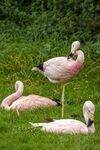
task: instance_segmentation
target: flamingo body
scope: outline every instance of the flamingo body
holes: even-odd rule
[[[32,123],[30,124],[34,127],[41,127],[43,131],[56,133],[60,133],[75,134],[84,133],[82,134],[93,133],[95,132],[95,129],[94,125],[93,116],[95,111],[95,107],[94,104],[90,101],[86,101],[84,104],[83,109],[83,113],[85,118],[86,124],[85,124],[82,122],[78,120],[71,119],[67,119],[53,120],[53,122],[45,123]]]
[[[37,126],[42,127],[42,130],[47,132],[58,133],[68,133],[73,134],[78,133],[76,134],[81,133],[88,133],[88,129],[86,125],[80,121],[72,119],[63,119],[59,120],[54,120],[54,122],[46,123],[42,124],[44,123],[38,123],[34,124],[33,122],[33,126],[35,127]]]
[[[58,104],[56,102],[48,98],[36,95],[31,95],[27,96],[23,96],[18,99],[14,102],[13,102],[11,106],[9,106],[9,109],[17,110],[15,109],[19,110],[23,110],[28,109],[30,110],[42,107],[46,107],[55,106]]]
[[[41,72],[45,76],[49,79],[50,82],[55,83],[59,83],[63,84],[62,97],[61,95],[62,111],[62,117],[63,119],[64,111],[64,95],[65,85],[63,85],[67,83],[69,79],[73,78],[74,76],[78,74],[81,69],[84,62],[84,54],[81,50],[77,50],[80,48],[80,42],[78,41],[76,41],[72,43],[71,52],[71,54],[67,57],[57,57],[50,59],[49,60],[44,62],[44,63],[32,68],[32,70],[37,70]],[[77,59],[76,60],[72,59],[71,55],[76,55],[77,57]]]
[[[32,71],[33,70],[37,70],[43,73],[51,82],[56,83],[66,83],[69,79],[78,74],[84,62],[84,53],[80,50],[76,51],[75,50],[75,55],[77,55],[77,59],[75,60],[71,58],[70,59],[67,57],[56,57],[44,62],[43,64],[36,66],[38,67],[33,67]]]
[[[24,86],[22,82],[20,81],[16,81],[15,85],[16,91],[16,92],[12,94],[7,97],[2,101],[1,106],[2,107],[7,110],[22,110],[29,109],[29,110],[41,107],[48,107],[58,105],[56,104],[60,102],[57,101],[54,101],[48,98],[36,95],[22,96],[20,95],[22,95]]]

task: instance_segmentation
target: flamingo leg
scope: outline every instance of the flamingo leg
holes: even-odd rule
[[[17,108],[16,111],[16,112],[19,117],[20,115],[20,114]]]
[[[64,97],[65,89],[65,85],[63,85],[62,95],[61,98],[62,110],[62,119],[64,116]]]

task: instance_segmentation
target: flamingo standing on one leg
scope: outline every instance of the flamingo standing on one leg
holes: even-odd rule
[[[34,66],[32,70],[37,70],[41,72],[48,78],[50,82],[55,83],[59,83],[63,84],[62,97],[61,95],[62,111],[62,117],[63,119],[64,111],[64,97],[65,85],[69,79],[70,79],[77,74],[78,74],[83,64],[84,60],[84,54],[81,50],[77,50],[80,48],[80,42],[78,41],[74,41],[76,42],[73,42],[71,47],[71,51],[70,55],[67,56],[69,57],[56,57],[51,59],[47,61],[42,64],[39,65],[35,67]],[[77,59],[75,60],[71,58],[74,55],[78,56],[77,57]]]
[[[60,105],[59,101],[56,101],[55,99],[55,101],[48,98],[36,95],[22,96],[21,96],[23,92],[24,86],[22,82],[20,81],[16,81],[15,86],[16,92],[12,94],[7,97],[2,101],[1,106],[2,107],[7,110],[11,110],[12,109],[17,111],[27,109],[33,109],[41,107],[48,107],[58,105],[56,104]]]
[[[52,122],[46,123],[31,123],[30,121],[30,124],[34,127],[41,127],[43,131],[56,133],[60,133],[75,134],[83,133],[84,134],[93,133],[95,132],[94,119],[95,106],[94,105],[91,101],[86,101],[83,106],[83,112],[86,123],[85,125],[83,122],[77,120],[71,119],[64,119],[56,120],[52,120]]]

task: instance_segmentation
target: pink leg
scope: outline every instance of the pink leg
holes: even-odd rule
[[[62,110],[62,119],[64,116],[64,95],[65,89],[65,85],[63,85],[62,95],[61,98]]]

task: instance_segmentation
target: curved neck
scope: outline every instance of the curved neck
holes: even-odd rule
[[[92,125],[88,127],[88,132],[91,133],[95,133],[95,129],[94,122]]]
[[[24,86],[22,82],[21,81],[17,81],[15,84],[15,86],[16,92],[10,95],[3,100],[1,104],[1,107],[5,107],[4,108],[9,110],[10,108],[11,103],[18,99],[22,94],[23,92]]]
[[[80,63],[81,66],[84,62],[84,54],[81,50],[77,50],[79,51],[76,51],[76,55],[78,56],[76,60],[79,64]]]

